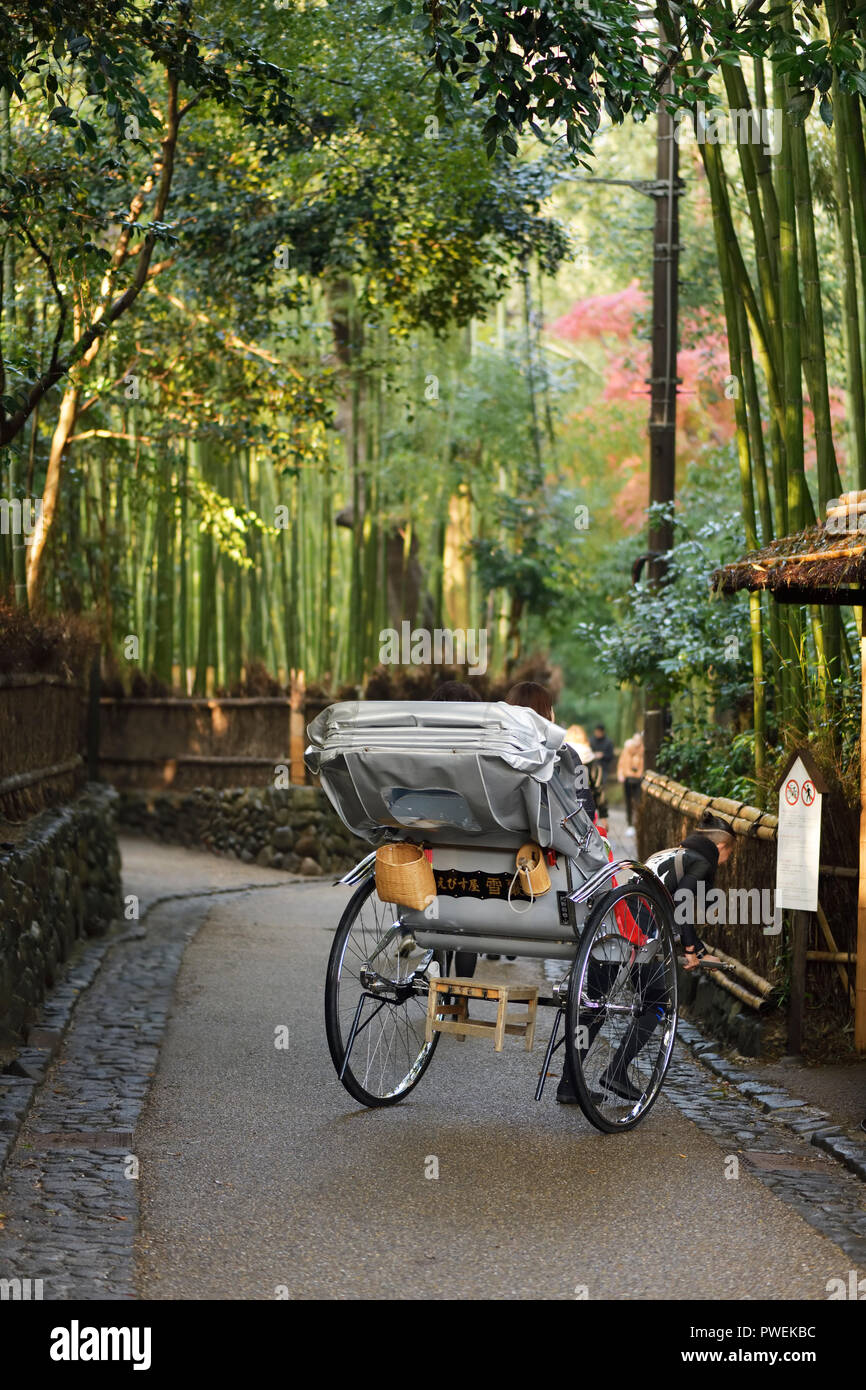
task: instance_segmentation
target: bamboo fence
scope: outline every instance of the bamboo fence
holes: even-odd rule
[[[60,675],[45,673],[15,673],[0,675],[0,727],[4,731],[0,746],[0,819],[8,824],[20,823],[42,810],[74,796],[85,780],[84,748],[85,744],[85,703],[81,685]]]
[[[706,811],[726,822],[737,837],[733,855],[717,873],[716,884],[721,890],[755,888],[764,893],[775,889],[775,849],[778,815],[734,799],[701,794],[652,769],[642,779],[643,798],[638,813],[638,845],[641,859],[692,834]],[[834,794],[825,798],[820,869],[820,904],[811,924],[807,958],[807,984],[810,1004],[829,1008],[843,1026],[849,1023],[854,996],[849,973],[856,961],[857,849],[857,815]],[[786,933],[766,935],[763,922],[730,923],[708,926],[700,933],[729,970],[715,972],[714,980],[752,1009],[762,1009],[785,984],[788,965]]]

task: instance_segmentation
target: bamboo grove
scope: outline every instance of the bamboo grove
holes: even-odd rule
[[[508,157],[479,158],[478,119],[444,133],[412,96],[424,64],[408,29],[388,34],[368,4],[293,15],[290,34],[271,6],[259,5],[242,37],[221,51],[201,26],[218,24],[220,7],[108,5],[58,17],[54,31],[29,14],[33,41],[19,50],[7,35],[0,141],[3,188],[3,495],[42,500],[33,534],[0,535],[0,580],[18,603],[96,612],[107,664],[195,691],[237,687],[243,673],[262,666],[284,681],[297,670],[333,686],[358,681],[376,664],[380,629],[402,621],[489,623],[514,660],[520,653],[521,584],[485,591],[465,546],[490,541],[498,511],[516,493],[527,453],[539,463],[551,407],[533,297],[568,249],[564,234],[541,210],[554,168],[544,157],[514,173]],[[516,310],[484,336],[474,326],[511,285]],[[384,51],[374,64],[355,55],[354,27]],[[264,63],[259,45],[283,64]]]
[[[375,664],[378,632],[401,621],[490,628],[498,670],[516,663],[543,618],[574,630],[581,587],[549,517],[576,470],[558,446],[556,360],[541,337],[545,284],[568,261],[569,242],[549,209],[559,179],[592,174],[599,131],[636,117],[650,150],[660,100],[680,122],[681,164],[708,194],[729,361],[743,545],[751,548],[807,526],[844,487],[866,488],[866,147],[863,129],[865,18],[852,3],[663,3],[649,10],[612,0],[594,10],[560,0],[517,7],[491,0],[253,4],[241,19],[230,4],[100,2],[6,6],[0,38],[0,217],[2,221],[2,362],[0,436],[3,497],[42,499],[34,536],[0,535],[0,583],[18,602],[96,612],[105,654],[192,690],[234,685],[257,664],[276,674],[300,670],[333,686],[360,682]],[[752,596],[750,618],[755,764],[760,776],[767,741],[806,727],[816,708],[831,712],[838,684],[852,681],[853,620],[834,609],[769,609]]]
[[[862,111],[866,89],[864,19],[860,5],[831,0],[825,6],[796,3],[670,4],[663,2],[638,16],[619,4],[604,7],[602,24],[573,25],[563,6],[532,6],[518,14],[503,5],[432,4],[431,53],[446,85],[457,78],[506,92],[485,127],[491,149],[507,130],[543,123],[565,125],[569,144],[578,159],[588,159],[602,108],[616,122],[630,112],[644,120],[662,99],[693,131],[710,192],[730,358],[745,543],[751,548],[807,526],[845,486],[864,487],[864,424],[866,172]],[[804,732],[814,709],[828,710],[836,683],[850,673],[851,638],[836,608],[762,612],[759,598],[751,597],[751,620],[756,772],[764,767],[768,704],[777,730]],[[827,283],[841,274],[844,306],[844,408],[835,410],[828,372],[834,348],[824,313]],[[504,69],[478,52],[485,45],[515,55]],[[823,264],[817,250],[828,220],[834,234]],[[832,152],[827,159],[821,126],[832,132]],[[805,462],[812,450],[816,461],[812,483]]]

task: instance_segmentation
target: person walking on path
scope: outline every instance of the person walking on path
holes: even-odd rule
[[[598,757],[590,747],[583,728],[575,723],[567,728],[565,748],[577,758],[576,767],[581,769],[579,779],[582,785],[588,785],[593,803],[592,809],[586,802],[586,809],[593,818],[601,833],[605,833],[609,810],[604,791],[601,765]]]
[[[634,833],[634,815],[640,794],[641,781],[644,773],[644,748],[642,732],[637,732],[625,741],[618,760],[617,771],[617,780],[623,785],[628,832]]]
[[[614,744],[606,732],[604,724],[599,723],[594,727],[593,734],[590,740],[590,748],[598,755],[601,766],[603,784],[607,780],[610,768],[613,763],[615,755]]]

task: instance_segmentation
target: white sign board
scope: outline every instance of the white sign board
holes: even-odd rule
[[[799,756],[786,775],[779,792],[776,889],[776,907],[815,912],[818,902],[818,878],[821,831],[821,809],[822,797]]]

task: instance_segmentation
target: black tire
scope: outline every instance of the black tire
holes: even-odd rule
[[[341,1083],[363,1105],[374,1108],[398,1103],[415,1087],[432,1059],[441,1034],[435,1033],[430,1044],[425,1041],[427,993],[411,992],[401,1002],[366,999],[359,1021],[360,1025]],[[399,924],[399,907],[381,902],[375,892],[375,881],[372,877],[358,887],[342,914],[330,952],[325,989],[325,1022],[329,1051],[339,1077],[357,1005],[364,991],[359,972],[392,924]],[[417,974],[421,984],[434,962],[438,974],[445,975],[445,953],[422,952],[415,946],[415,955],[402,953],[400,937],[396,935],[391,946],[379,952],[375,962],[376,971],[399,985]],[[429,964],[418,974],[425,959]]]
[[[630,1130],[644,1118],[658,1097],[674,1045],[677,1020],[676,956],[670,907],[660,892],[642,881],[612,889],[591,912],[584,929],[572,972],[566,1011],[566,1046],[582,1111],[591,1124],[604,1133]],[[632,924],[637,924],[646,940],[633,939]],[[626,929],[619,928],[617,909]]]

